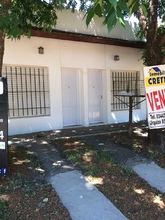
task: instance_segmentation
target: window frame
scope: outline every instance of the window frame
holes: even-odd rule
[[[39,66],[7,65],[3,65],[2,72],[2,76],[7,78],[8,90],[8,112],[9,118],[16,118],[35,117],[50,116],[50,96],[49,81],[49,77],[48,68],[43,66]]]
[[[141,104],[141,97],[143,97],[145,93],[144,92],[144,80],[140,80],[140,71],[133,70],[111,70],[110,73],[111,94],[111,110],[114,111],[121,111],[128,110],[129,108],[129,97],[130,95],[133,96],[133,100],[134,104],[133,105],[133,109],[140,109],[141,107],[140,102]]]

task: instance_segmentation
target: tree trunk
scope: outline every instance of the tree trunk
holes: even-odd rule
[[[5,35],[1,30],[0,32],[0,77],[2,77],[2,71],[3,59],[4,53]],[[4,1],[0,1],[1,4],[4,9],[8,11],[10,7],[11,3],[11,0],[2,0]],[[3,14],[0,14],[0,20],[1,18],[2,16],[3,18]]]
[[[4,49],[5,38],[3,33],[0,31],[0,77],[2,77],[2,67],[3,63]]]
[[[149,66],[153,66],[162,64],[162,57],[161,50],[160,37],[158,33],[158,20],[157,22],[158,16],[158,0],[150,0],[149,3],[148,16],[148,20],[147,37],[146,35],[147,40],[146,53],[146,57],[147,65]],[[148,137],[149,143],[154,144],[159,144],[160,136],[159,137],[160,129],[149,129],[148,133]]]
[[[146,55],[147,65],[149,66],[161,64],[161,48],[159,44],[158,37],[158,24],[157,20],[158,14],[158,0],[151,0],[149,4],[148,15],[148,22],[147,37],[147,42]]]
[[[148,132],[148,140],[150,144],[154,144],[154,145],[158,144],[159,146],[160,142],[160,138],[159,133],[160,135],[160,129],[151,129],[153,130],[149,129]]]

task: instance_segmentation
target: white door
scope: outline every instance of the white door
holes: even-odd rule
[[[77,74],[75,69],[66,68],[62,68],[62,100],[63,118],[63,126],[68,126],[79,125],[79,101],[78,96],[79,98],[78,87],[78,83]]]
[[[89,123],[98,123],[102,122],[102,113],[103,109],[102,94],[102,72],[99,70],[89,70],[88,73],[88,83],[89,101]]]

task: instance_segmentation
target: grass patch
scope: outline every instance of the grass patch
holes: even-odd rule
[[[6,220],[13,219],[17,219],[18,215],[17,212],[13,210],[8,208],[7,203],[3,200],[0,199],[0,219]]]
[[[108,151],[100,150],[98,152],[97,150],[96,156],[96,160],[99,162],[107,162],[113,164],[111,163],[116,163],[114,159],[113,159]]]
[[[58,141],[56,141],[55,145],[59,150],[61,152],[62,156],[66,156],[64,157],[78,168],[76,169],[80,169],[85,175],[96,176],[100,175],[100,173],[108,172],[106,171],[110,169],[111,169],[112,166],[116,167],[116,169],[125,169],[120,167],[112,157],[109,151],[103,150],[98,150],[96,147],[85,142],[80,140],[75,140],[72,139],[64,141],[63,139],[63,144],[58,146]]]

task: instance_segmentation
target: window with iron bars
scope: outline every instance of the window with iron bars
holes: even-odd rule
[[[4,77],[7,77],[8,91],[8,110],[9,116],[10,118],[19,117],[26,117],[45,116],[50,115],[50,109],[49,86],[49,79],[48,72],[46,67],[36,67],[14,66],[10,66],[4,65],[3,68],[3,73],[2,73]]]
[[[111,108],[113,111],[118,110],[125,110],[129,109],[129,97],[131,94],[134,98],[134,104],[133,109],[139,109],[140,107],[140,96],[144,94],[144,81],[142,80],[140,80],[140,72],[136,71],[111,71]]]

